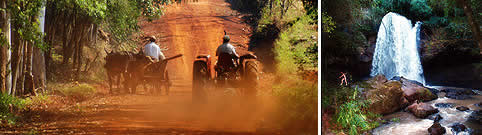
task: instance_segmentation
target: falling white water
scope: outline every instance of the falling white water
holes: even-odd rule
[[[419,33],[421,22],[417,22],[413,28],[411,21],[404,17],[396,13],[390,12],[383,17],[377,36],[376,47],[372,64],[371,76],[375,76],[379,74],[383,74],[385,76],[389,79],[393,78],[395,76],[403,76],[403,77],[411,80],[415,80],[425,85],[425,83],[422,66],[421,67],[420,57],[419,53],[417,49],[419,38]]]

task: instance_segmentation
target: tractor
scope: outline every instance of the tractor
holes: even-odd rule
[[[256,96],[257,91],[256,88],[259,79],[258,76],[258,65],[256,61],[257,57],[253,54],[249,53],[243,55],[239,57],[239,61],[236,57],[237,64],[232,68],[223,68],[217,65],[217,60],[214,66],[212,66],[212,57],[209,55],[198,55],[195,59],[193,65],[193,71],[192,98],[193,102],[206,102],[209,94],[211,90],[215,89],[224,88],[236,88],[237,93],[244,96],[251,97]]]

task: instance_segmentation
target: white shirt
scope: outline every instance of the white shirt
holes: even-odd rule
[[[161,51],[158,45],[155,44],[155,42],[152,42],[144,46],[144,50],[143,51],[146,56],[149,56],[156,60],[157,61],[166,59],[165,58],[165,57]]]
[[[221,53],[227,53],[233,55],[233,54],[237,56],[237,54],[235,50],[235,47],[232,45],[228,43],[224,43],[218,47],[216,52],[216,56],[217,56]]]

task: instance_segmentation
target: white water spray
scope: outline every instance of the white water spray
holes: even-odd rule
[[[425,85],[425,83],[422,66],[421,65],[420,56],[417,48],[419,40],[419,34],[421,22],[417,22],[413,28],[411,22],[411,21],[404,17],[398,14],[390,12],[384,16],[378,32],[375,51],[373,59],[371,72],[370,76],[375,76],[379,74],[383,74],[385,76],[389,79],[393,78],[395,76],[402,76],[408,79],[415,80]]]

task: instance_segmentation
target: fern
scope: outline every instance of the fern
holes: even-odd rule
[[[350,101],[349,101],[345,103],[340,106],[340,110],[338,114],[337,122],[343,127],[348,129],[350,135],[353,135],[358,134],[359,130],[363,131],[368,130],[377,125],[378,124],[374,124],[370,123],[362,108],[366,107],[367,105],[365,102],[356,100],[357,93],[357,89],[355,89],[352,96],[350,96]]]

